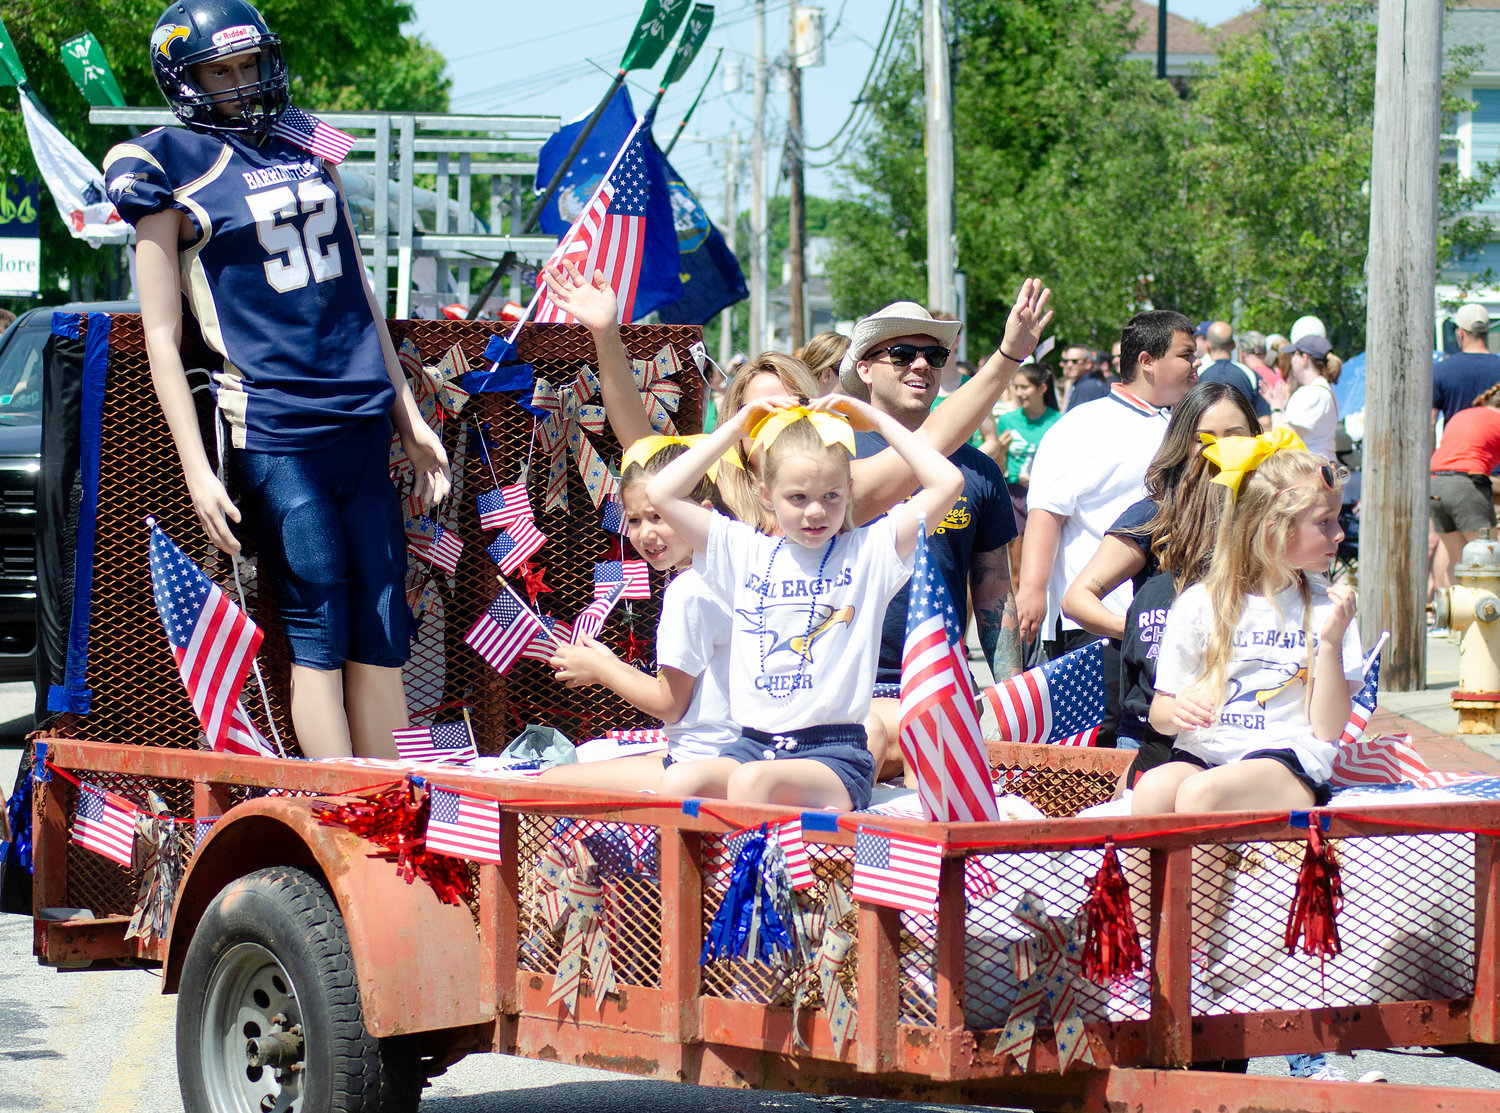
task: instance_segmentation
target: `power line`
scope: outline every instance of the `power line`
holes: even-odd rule
[[[903,0],[892,0],[880,38],[875,49],[871,64],[847,118],[828,140],[821,144],[804,146],[804,151],[818,151],[825,150],[833,145],[845,131],[864,106],[864,96],[881,62],[882,50],[889,45],[889,35],[893,21],[898,10],[902,5]]]

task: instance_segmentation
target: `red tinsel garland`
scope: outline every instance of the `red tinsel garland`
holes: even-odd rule
[[[1089,895],[1082,910],[1086,925],[1080,965],[1083,976],[1100,985],[1108,985],[1116,979],[1134,974],[1143,968],[1142,954],[1137,927],[1133,915],[1129,890],[1112,841],[1107,839],[1100,869],[1091,883]]]
[[[1342,949],[1335,919],[1342,906],[1341,876],[1337,859],[1331,848],[1322,841],[1317,816],[1309,819],[1307,844],[1284,934],[1284,944],[1289,954],[1294,952],[1301,936],[1303,953],[1324,958],[1338,956]]]
[[[418,877],[428,883],[440,901],[447,904],[457,904],[471,899],[472,893],[469,871],[462,859],[426,851],[425,836],[429,809],[427,792],[409,778],[355,802],[315,809],[314,814],[322,823],[341,826],[381,847],[380,857],[396,860],[398,874],[409,884]]]

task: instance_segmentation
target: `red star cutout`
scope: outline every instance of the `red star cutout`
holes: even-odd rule
[[[618,655],[628,663],[639,668],[643,666],[650,667],[644,659],[643,649],[632,627],[618,643]]]
[[[550,593],[554,590],[544,582],[545,566],[534,566],[529,560],[522,563],[520,570],[523,584],[533,606],[536,606],[539,595],[543,593]]]

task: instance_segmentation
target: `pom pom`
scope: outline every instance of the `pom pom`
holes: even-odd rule
[[[1306,848],[1284,934],[1284,944],[1289,955],[1295,951],[1300,937],[1303,952],[1324,959],[1338,955],[1342,950],[1335,919],[1342,906],[1341,876],[1337,859],[1331,848],[1322,841],[1317,817],[1313,815],[1309,822]]]
[[[1138,930],[1133,916],[1129,889],[1112,840],[1106,840],[1101,866],[1090,886],[1090,894],[1082,909],[1086,926],[1081,965],[1082,975],[1097,984],[1108,985],[1118,978],[1127,977],[1140,971],[1143,966]]]
[[[315,809],[315,817],[325,824],[344,826],[357,835],[381,846],[380,856],[396,862],[398,873],[409,884],[419,877],[430,885],[440,901],[447,904],[458,904],[472,898],[470,874],[464,861],[455,857],[428,852],[424,843],[429,810],[427,792],[409,777],[356,802]]]

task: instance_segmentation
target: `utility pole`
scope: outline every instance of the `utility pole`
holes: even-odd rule
[[[751,358],[765,348],[766,317],[767,224],[765,206],[764,174],[765,160],[765,120],[767,79],[765,0],[755,0],[756,48],[754,83],[754,119],[752,139],[751,210],[752,243],[751,248],[750,307],[748,354]]]
[[[949,55],[943,16],[943,0],[923,0],[927,219],[928,307],[952,313],[955,309],[953,227],[953,157]]]
[[[1379,6],[1372,161],[1367,328],[1368,373],[1360,559],[1360,612],[1362,640],[1369,646],[1387,628],[1392,634],[1380,669],[1383,686],[1398,692],[1425,689],[1425,591],[1427,576],[1427,518],[1435,283],[1436,205],[1440,111],[1442,5],[1426,0],[1386,0]]]
[[[788,350],[795,351],[806,342],[804,300],[804,255],[805,233],[801,76],[798,46],[798,6],[791,2],[788,6],[789,21],[788,62],[789,110],[785,158],[785,171],[789,179],[789,329]]]
[[[738,185],[740,173],[740,136],[737,128],[732,130],[727,148],[725,171],[725,212],[723,225],[727,239],[727,246],[731,254],[737,255],[738,203]],[[733,354],[734,304],[721,311],[721,332],[718,364],[726,373]]]

